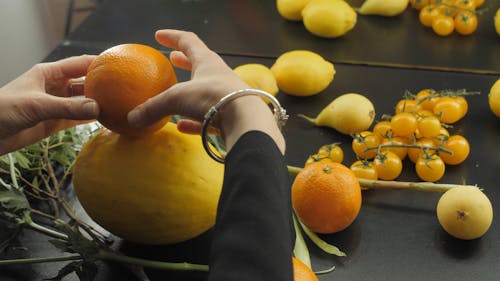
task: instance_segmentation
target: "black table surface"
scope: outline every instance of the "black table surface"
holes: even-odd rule
[[[157,28],[170,27],[189,29],[199,32],[208,45],[220,53],[231,67],[246,63],[258,63],[271,66],[279,53],[285,49],[308,46],[319,51],[328,49],[326,56],[335,56],[336,75],[331,85],[321,94],[305,98],[292,97],[280,92],[277,97],[290,114],[290,119],[284,130],[287,143],[286,159],[289,165],[301,166],[306,158],[324,144],[340,142],[345,154],[344,165],[350,165],[355,159],[350,146],[351,138],[328,128],[316,127],[297,117],[298,113],[314,116],[335,97],[348,92],[356,92],[367,96],[374,104],[379,119],[383,113],[391,114],[396,103],[407,89],[413,93],[425,88],[444,89],[468,89],[482,94],[469,97],[469,113],[449,131],[464,135],[470,142],[471,152],[467,160],[459,166],[449,166],[441,183],[464,183],[481,186],[492,202],[494,210],[494,221],[489,231],[480,239],[464,241],[453,238],[443,231],[437,220],[435,210],[440,193],[386,190],[382,191],[364,191],[361,211],[354,224],[341,233],[320,236],[347,253],[347,257],[340,258],[326,254],[308,242],[314,270],[320,270],[336,265],[334,273],[319,276],[319,280],[385,280],[453,280],[457,281],[498,280],[500,269],[497,254],[500,250],[499,225],[496,219],[499,215],[500,193],[496,189],[500,167],[500,120],[493,115],[488,107],[487,96],[490,88],[499,77],[486,71],[499,69],[493,45],[484,47],[491,51],[489,60],[480,59],[484,64],[477,64],[477,58],[489,55],[482,52],[474,58],[464,56],[457,59],[423,60],[420,54],[394,44],[395,51],[367,48],[367,53],[355,50],[357,45],[367,46],[371,36],[365,39],[353,33],[344,39],[327,41],[308,36],[299,25],[277,18],[274,6],[264,1],[211,1],[159,1],[145,1],[132,5],[132,1],[109,1],[103,4],[81,27],[47,57],[46,62],[82,53],[97,54],[112,45],[123,42],[140,42],[154,45],[152,34]],[[131,255],[170,261],[207,262],[209,245],[212,233],[208,232],[195,239],[176,245],[156,247],[132,244],[118,240],[113,247]],[[55,275],[62,263],[54,264],[11,266],[0,269],[0,280],[39,280]],[[423,30],[410,36],[405,31],[394,34],[402,43],[407,39],[427,38],[430,47],[424,51],[437,58],[443,42],[451,42],[489,39],[488,28],[482,28],[472,37],[437,38]],[[45,238],[28,231],[21,238],[29,250],[27,255],[31,257],[55,255],[59,253],[47,243]],[[111,263],[102,263],[96,280],[137,280],[123,266]],[[371,24],[376,28],[392,26],[397,19],[404,28],[416,28],[411,10],[400,18],[384,21],[378,18],[360,19],[359,31]],[[203,280],[206,275],[198,273],[146,270],[151,280]],[[418,181],[411,164],[406,159],[403,174],[397,179],[405,181]],[[236,32],[236,28],[248,34],[256,31],[270,41],[256,39],[260,36],[253,36],[254,42]],[[391,66],[352,64],[365,59],[369,62],[385,63]],[[485,74],[460,72],[463,68],[486,70]],[[179,80],[188,80],[189,74],[184,71],[178,71]],[[246,15],[239,10],[244,5],[251,15]],[[205,18],[209,19],[202,25],[197,25],[196,21]],[[450,49],[460,52],[458,47],[450,43]],[[71,276],[65,280],[77,280],[76,276]],[[254,21],[254,25],[248,25],[248,21]],[[260,15],[266,20],[258,20]]]
[[[125,0],[106,0],[97,11],[72,34],[68,38],[72,44],[86,44],[90,42],[107,46],[127,42],[134,42],[157,45],[153,37],[154,30],[165,28],[174,28],[194,31],[213,49],[219,53],[272,58],[292,49],[305,49],[317,52],[333,62],[378,65],[393,65],[401,67],[424,68],[500,73],[500,38],[494,30],[493,17],[500,4],[500,0],[487,0],[480,11],[478,30],[470,36],[462,36],[456,33],[450,36],[441,38],[430,29],[423,26],[418,20],[418,11],[410,7],[401,15],[391,18],[376,16],[358,16],[355,28],[342,37],[335,39],[320,38],[309,33],[301,22],[287,21],[280,16],[276,8],[276,1],[268,0],[240,0],[236,1],[218,0],[147,0],[143,1]],[[363,0],[349,0],[353,7],[359,7]]]

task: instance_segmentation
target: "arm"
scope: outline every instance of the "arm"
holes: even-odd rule
[[[292,249],[294,238],[292,219],[290,187],[287,170],[284,161],[285,141],[269,108],[258,96],[245,96],[236,99],[225,105],[217,115],[214,125],[220,130],[228,151],[225,166],[224,182],[220,199],[214,238],[211,251],[209,280],[292,280]],[[175,50],[170,55],[171,62],[177,67],[191,70],[191,80],[174,85],[163,93],[147,101],[129,113],[129,122],[137,126],[146,126],[168,115],[177,114],[192,118],[178,123],[178,130],[189,133],[200,133],[200,123],[206,112],[224,96],[236,90],[248,88],[223,61],[218,55],[208,49],[200,39],[192,33],[173,30],[163,30],[156,33],[157,40],[162,44]]]

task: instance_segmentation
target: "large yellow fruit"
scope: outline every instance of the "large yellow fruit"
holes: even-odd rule
[[[174,123],[167,123],[163,128],[153,134],[139,138],[126,138],[107,130],[101,131],[85,144],[78,156],[74,167],[73,182],[77,196],[85,210],[94,221],[112,233],[129,241],[148,244],[167,244],[181,242],[195,237],[204,232],[214,225],[217,205],[222,185],[223,173],[223,166],[210,158],[203,149],[200,136],[180,133]]]
[[[291,50],[280,55],[272,66],[271,70],[277,82],[278,86],[284,93],[295,96],[310,96],[318,94],[327,88],[334,79],[335,71],[334,64],[326,60],[320,55],[314,52],[306,50]]]
[[[346,2],[342,0],[311,0],[304,8],[302,11],[302,18],[305,28],[314,35],[326,38],[334,38],[342,36],[354,28],[357,20],[357,15],[355,10]]]
[[[279,14],[284,18],[288,20],[297,21],[303,20],[302,19],[301,11],[307,4],[310,0],[277,0],[276,3]]]

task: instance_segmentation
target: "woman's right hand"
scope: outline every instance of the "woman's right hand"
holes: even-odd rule
[[[178,122],[178,130],[189,133],[199,133],[201,129],[201,122],[208,110],[226,95],[236,90],[249,88],[216,53],[209,49],[198,36],[191,32],[167,29],[155,32],[157,41],[164,46],[174,49],[170,54],[170,60],[175,67],[191,71],[191,79],[177,84],[135,108],[128,114],[128,119],[131,124],[140,127],[149,125],[167,116],[176,114],[192,119]],[[217,115],[214,126],[220,129],[228,151],[241,135],[249,131],[258,130],[268,134],[273,138],[283,154],[285,150],[285,141],[275,121],[273,114],[266,103],[259,96],[242,96],[225,105]]]

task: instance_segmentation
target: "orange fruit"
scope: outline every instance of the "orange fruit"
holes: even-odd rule
[[[177,77],[169,60],[161,52],[150,46],[139,44],[121,44],[108,49],[101,53],[89,66],[85,81],[84,90],[85,97],[95,99],[100,108],[100,114],[98,120],[105,127],[119,134],[131,136],[137,136],[153,132],[163,127],[169,118],[165,118],[152,125],[145,128],[134,128],[129,125],[127,119],[128,112],[143,102],[167,89],[177,82]]]
[[[294,257],[292,257],[294,281],[318,281],[318,279],[315,273],[305,264],[298,259]]]
[[[359,212],[361,207],[361,190],[359,182],[352,170],[340,163],[322,161],[310,164],[303,169],[296,177],[292,186],[292,204],[301,222],[314,232],[326,234],[338,232],[343,230],[353,223]]]

